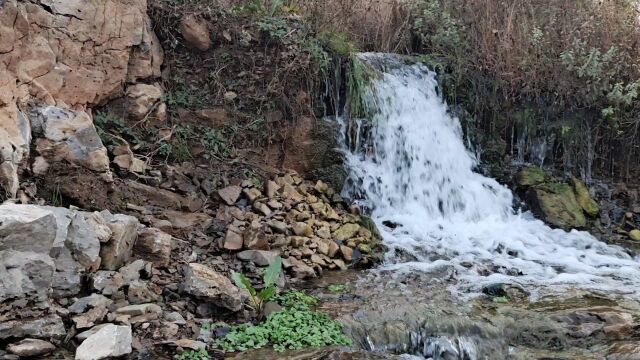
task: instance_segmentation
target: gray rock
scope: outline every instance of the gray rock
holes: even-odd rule
[[[101,323],[108,312],[107,308],[103,305],[91,309],[85,313],[81,315],[73,317],[72,319],[77,329],[83,329],[90,328],[97,324]]]
[[[48,315],[35,319],[25,319],[9,321],[0,323],[0,339],[4,339],[12,337],[17,338],[33,337],[36,338],[56,338],[58,339],[64,337],[66,334],[65,328],[61,318],[56,315]]]
[[[218,194],[219,196],[226,204],[231,206],[235,204],[239,197],[243,189],[239,186],[229,186],[222,189],[218,190]]]
[[[132,352],[132,332],[130,326],[117,326],[112,324],[108,324],[89,336],[80,345],[76,350],[75,360],[96,360],[126,355]]]
[[[94,290],[100,292],[105,295],[110,295],[115,294],[118,290],[124,286],[123,278],[121,274],[115,271],[98,271],[91,275],[91,285]]]
[[[71,313],[77,314],[81,314],[85,312],[91,308],[101,307],[106,307],[110,306],[113,302],[112,300],[102,295],[98,294],[93,294],[79,299],[72,304],[68,309]]]
[[[44,208],[33,205],[20,205],[8,203],[0,205],[0,251],[7,250],[25,251],[29,252],[49,254],[55,240],[57,227],[56,218],[52,212]]]
[[[152,313],[160,314],[162,311],[161,307],[155,304],[140,304],[138,305],[131,305],[123,307],[117,309],[116,312],[118,314],[133,316],[137,316]]]
[[[182,315],[180,313],[176,312],[169,312],[164,314],[164,319],[172,323],[179,325],[186,325],[186,321]]]
[[[171,248],[171,242],[172,236],[156,228],[144,228],[138,232],[138,237],[135,243],[133,250],[134,253],[138,258],[153,262],[157,266],[166,266],[170,260]]]
[[[233,311],[238,311],[242,309],[243,300],[242,294],[238,288],[232,284],[228,278],[203,265],[195,263],[191,263],[184,267],[184,273],[185,279],[183,284],[181,284],[181,291],[189,294],[211,303],[217,306],[226,308]]]
[[[7,351],[13,354],[17,355],[21,357],[31,357],[45,355],[50,353],[56,349],[54,345],[49,342],[41,340],[35,339],[24,339],[16,343],[11,344],[7,346]]]
[[[139,224],[138,220],[134,217],[120,214],[116,214],[104,219],[112,232],[111,238],[108,242],[103,244],[100,251],[100,255],[102,259],[102,268],[108,270],[116,270],[126,263],[130,257],[137,237],[137,232]]]
[[[224,240],[223,247],[228,250],[238,250],[242,249],[244,241],[240,230],[234,226],[231,225],[227,230]]]
[[[244,261],[251,261],[259,266],[268,266],[277,258],[278,254],[277,252],[260,250],[247,250],[239,253],[237,255],[238,258]]]
[[[158,295],[149,289],[146,283],[141,281],[134,281],[129,284],[127,292],[128,299],[131,304],[139,304],[151,302],[158,300]]]
[[[46,299],[52,286],[53,276],[55,265],[50,256],[46,254],[31,252],[23,252],[10,250],[0,251],[0,302],[10,299],[25,297],[32,297],[42,300]]]
[[[140,279],[142,274],[150,275],[152,266],[149,262],[139,259],[127,265],[120,268],[119,272],[122,276],[123,282],[125,286],[131,283]]]
[[[90,328],[90,329],[77,334],[75,337],[79,340],[82,341],[86,340],[88,337],[96,333],[101,329],[112,324],[100,324]]]

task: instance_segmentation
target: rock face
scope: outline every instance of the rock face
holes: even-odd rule
[[[66,333],[62,319],[56,315],[48,315],[35,319],[22,319],[19,321],[7,321],[0,323],[0,339],[32,337],[37,338],[60,338],[64,337]]]
[[[126,355],[132,352],[132,332],[130,326],[120,326],[108,324],[90,336],[80,344],[76,351],[75,360],[96,360]]]
[[[224,276],[203,265],[195,263],[192,263],[184,267],[184,282],[181,286],[182,291],[218,306],[226,308],[232,311],[239,311],[242,307],[242,298],[240,290],[232,284],[230,280]]]
[[[583,210],[577,200],[573,190],[570,185],[559,183],[546,183],[544,184],[530,188],[527,192],[527,199],[535,214],[539,216],[552,225],[563,229],[582,228],[586,225],[586,219],[584,215]]]
[[[143,79],[160,77],[163,52],[147,18],[147,0],[63,1],[27,1],[7,0],[1,2],[0,21],[0,63],[5,64],[0,70],[0,185],[9,197],[15,197],[18,187],[18,175],[26,167],[31,139],[29,120],[19,109],[25,109],[27,103],[44,104],[43,109],[59,109],[98,105],[122,95],[126,84]],[[69,116],[72,133],[58,132],[58,135],[71,136],[61,140],[49,140],[39,144],[39,152],[66,157],[98,171],[106,171],[105,159],[93,136],[86,132],[87,127],[78,125],[92,120],[88,114],[78,111]],[[76,145],[92,144],[96,146],[88,146],[81,152]],[[46,127],[54,128],[61,129],[54,123]],[[69,154],[64,153],[65,149],[71,150]]]

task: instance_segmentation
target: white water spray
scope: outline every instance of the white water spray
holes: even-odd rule
[[[374,114],[369,120],[372,125],[365,135],[357,134],[358,140],[352,150],[345,150],[351,185],[344,191],[363,198],[362,205],[372,209],[372,217],[380,229],[389,250],[385,267],[402,271],[429,270],[446,264],[455,267],[460,288],[476,292],[485,284],[505,282],[557,290],[574,287],[620,293],[640,295],[640,264],[618,247],[606,245],[585,232],[552,229],[530,215],[515,213],[512,206],[513,196],[509,189],[495,181],[473,171],[478,161],[464,146],[460,122],[448,114],[447,107],[438,94],[435,74],[422,65],[406,65],[385,55],[361,54],[362,61],[373,63],[385,62],[387,70],[371,83],[367,100]],[[409,254],[412,259],[408,260],[397,253]],[[394,229],[383,224],[398,224]]]

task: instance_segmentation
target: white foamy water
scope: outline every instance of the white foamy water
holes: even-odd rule
[[[384,267],[403,271],[428,270],[445,265],[455,266],[460,289],[476,291],[486,284],[500,282],[516,283],[557,290],[575,286],[640,296],[640,263],[619,248],[602,243],[586,232],[552,229],[530,215],[516,213],[512,208],[513,196],[509,189],[494,180],[472,171],[478,162],[464,145],[460,123],[448,113],[446,105],[437,93],[435,75],[422,65],[402,65],[398,62],[372,83],[367,99],[371,109],[376,109],[372,118],[360,121],[372,124],[365,137],[360,133],[358,143],[345,153],[352,186],[344,190],[350,195],[357,194],[363,198],[362,205],[372,209],[372,217],[377,224],[389,249]],[[379,63],[384,55],[362,54],[364,61]],[[403,252],[416,259],[411,261],[397,255]],[[382,224],[398,223],[394,229]]]

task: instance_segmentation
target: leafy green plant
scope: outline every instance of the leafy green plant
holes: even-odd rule
[[[213,129],[206,129],[203,134],[201,139],[201,143],[209,153],[212,156],[225,158],[230,156],[230,150],[226,140],[222,135],[222,133]]]
[[[342,284],[332,284],[328,286],[328,290],[332,293],[341,293],[345,292],[346,288],[346,286]]]
[[[284,307],[289,309],[302,310],[309,310],[318,303],[318,299],[315,297],[307,294],[301,291],[295,290],[289,290],[284,293],[277,296],[274,300],[279,304]]]
[[[117,141],[117,137],[113,135],[115,134],[136,145],[145,146],[146,142],[140,138],[138,134],[126,125],[124,119],[114,114],[101,111],[97,111],[94,117],[94,125],[99,136],[104,145],[114,145]]]
[[[270,17],[265,17],[257,22],[258,29],[272,39],[282,40],[291,30],[286,20],[280,18]]]
[[[259,292],[252,286],[251,282],[244,274],[236,272],[232,272],[231,276],[237,287],[246,291],[247,291],[250,297],[248,306],[254,310],[261,314],[265,303],[276,295],[277,288],[276,283],[281,271],[282,260],[279,256],[264,270],[263,281],[264,288]]]
[[[208,353],[206,349],[202,348],[198,349],[200,350],[191,350],[193,349],[186,350],[175,356],[175,360],[209,360],[210,358]]]
[[[351,340],[342,333],[342,326],[324,314],[308,310],[289,309],[270,314],[264,323],[256,326],[244,324],[234,327],[225,337],[214,342],[214,346],[228,352],[243,351],[253,348],[259,348],[271,344],[275,350],[280,352],[289,349],[295,350],[307,347],[315,347],[335,345],[351,345]]]

